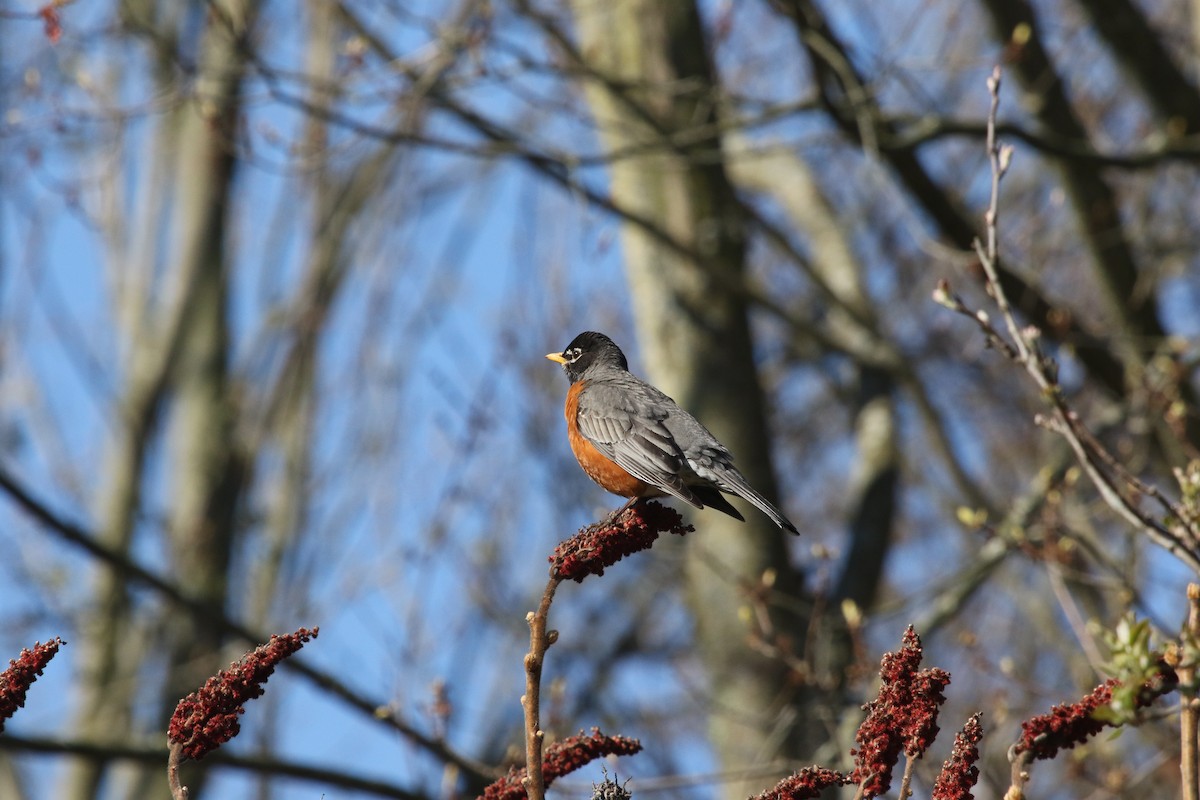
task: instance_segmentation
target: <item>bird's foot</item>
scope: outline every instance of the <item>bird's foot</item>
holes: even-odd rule
[[[625,504],[608,515],[602,524],[606,526],[615,524],[622,515],[642,500],[642,498],[635,497],[629,499]]]

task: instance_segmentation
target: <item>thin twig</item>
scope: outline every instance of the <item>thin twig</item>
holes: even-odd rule
[[[986,242],[975,241],[975,251],[985,275],[985,287],[1000,311],[1007,337],[992,324],[986,312],[969,308],[942,280],[933,294],[937,302],[975,321],[991,346],[1025,369],[1051,407],[1051,417],[1045,420],[1039,415],[1037,422],[1062,435],[1105,503],[1123,519],[1180,560],[1200,576],[1200,530],[1180,505],[1133,475],[1097,441],[1066,401],[1057,380],[1057,368],[1053,361],[1042,354],[1036,343],[1041,332],[1031,326],[1024,329],[1018,324],[999,278],[997,233],[1000,183],[1011,161],[1013,149],[996,141],[996,124],[1001,78],[1000,68],[996,67],[987,82],[991,101],[988,117],[987,144],[991,175],[990,202],[985,216]],[[1170,517],[1166,523],[1141,510],[1129,495],[1152,497]]]
[[[1005,792],[1003,800],[1025,800],[1024,788],[1029,779],[1028,767],[1032,757],[1032,751],[1026,750],[1016,755],[1011,747],[1008,754],[1011,765],[1010,788]]]
[[[908,800],[912,795],[911,782],[917,759],[918,758],[906,755],[906,764],[902,777],[898,796],[898,800]]]
[[[522,699],[525,721],[526,759],[526,775],[523,780],[529,800],[543,800],[545,791],[543,771],[543,754],[544,734],[540,725],[540,688],[542,668],[546,651],[557,639],[557,631],[547,630],[549,608],[561,579],[552,575],[548,582],[537,611],[528,613],[527,619],[530,629],[530,649],[524,660],[526,675],[526,690]]]
[[[1063,576],[1063,566],[1052,559],[1048,559],[1045,564],[1049,584],[1069,627],[1076,638],[1089,664],[1096,673],[1103,674],[1105,659],[1088,630],[1088,623],[1070,591]]]
[[[1195,682],[1196,676],[1196,666],[1187,657],[1178,669],[1181,704],[1180,722],[1181,726],[1181,795],[1184,800],[1200,800],[1200,773],[1198,769],[1197,748],[1198,712]],[[1187,588],[1189,611],[1184,644],[1193,646],[1200,636],[1200,584],[1191,583]],[[1191,648],[1185,646],[1184,652]]]
[[[988,80],[988,86],[991,102],[989,109],[986,141],[991,173],[990,196],[989,205],[985,215],[986,231],[986,248],[977,239],[975,245],[987,278],[989,294],[993,297],[1003,316],[1006,326],[1013,337],[1020,361],[1025,362],[1030,358],[1030,348],[1016,322],[1006,295],[1000,286],[1000,281],[996,265],[998,258],[998,227],[1000,183],[1010,164],[1013,151],[1011,145],[999,145],[996,135],[996,121],[999,105],[999,91],[1001,83],[1001,71],[997,65]]]
[[[168,780],[173,800],[189,800],[189,788],[180,784],[179,771],[180,765],[185,759],[182,747],[179,743],[173,743],[170,747],[168,761]]]

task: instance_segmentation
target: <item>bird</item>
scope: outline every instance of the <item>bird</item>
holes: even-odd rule
[[[606,491],[630,499],[628,506],[640,499],[671,495],[699,509],[712,508],[742,521],[746,519],[722,494],[738,495],[758,508],[782,529],[798,535],[795,525],[747,482],[734,464],[731,452],[697,419],[660,390],[631,373],[624,353],[607,335],[588,330],[575,337],[562,352],[549,353],[544,357],[561,365],[570,383],[564,409],[570,446],[583,471]]]

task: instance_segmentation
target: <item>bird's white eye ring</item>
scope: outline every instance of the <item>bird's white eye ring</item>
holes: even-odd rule
[[[582,349],[578,347],[569,350],[564,354],[568,363],[573,363],[579,359],[582,354]]]

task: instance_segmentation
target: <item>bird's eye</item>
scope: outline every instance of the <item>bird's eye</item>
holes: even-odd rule
[[[564,354],[568,363],[573,363],[578,360],[582,353],[582,349],[577,347],[570,349]]]

